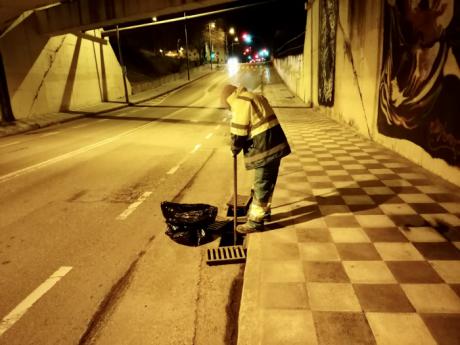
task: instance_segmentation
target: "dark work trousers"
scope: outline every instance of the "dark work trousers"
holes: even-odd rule
[[[280,159],[277,159],[259,168],[255,168],[253,190],[253,199],[248,212],[248,219],[249,223],[254,223],[254,225],[263,224],[263,220],[265,215],[270,212],[271,201],[276,183],[278,175],[280,163]]]

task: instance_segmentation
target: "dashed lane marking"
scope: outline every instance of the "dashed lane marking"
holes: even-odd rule
[[[220,129],[221,125],[217,125],[215,128],[215,130],[216,130]]]
[[[145,192],[139,197],[137,201],[128,206],[128,208],[119,215],[116,219],[119,220],[125,220],[130,214],[136,210],[136,208],[140,206],[152,193],[151,191],[146,191],[148,192]]]
[[[177,165],[173,167],[166,173],[167,175],[171,175],[175,173],[184,162],[186,161],[188,157],[187,156],[183,158]]]
[[[199,150],[202,145],[201,144],[196,144],[198,145],[195,145],[194,149],[189,153],[193,154],[197,151]]]
[[[169,170],[169,171],[165,174],[170,175],[174,174],[187,159],[188,157],[186,156],[176,165]],[[190,151],[190,154],[194,154],[196,152],[201,148],[202,144],[196,144],[192,151]]]
[[[182,161],[180,163],[173,167],[165,174],[170,175],[171,175],[175,173],[179,168],[181,164]],[[185,160],[185,159],[183,160],[184,162]]]
[[[213,135],[215,133],[210,133],[204,138],[206,139],[210,139]]]
[[[54,131],[54,132],[45,133],[41,135],[41,137],[45,137],[55,135],[61,132],[58,131]]]
[[[76,129],[85,127],[89,125],[91,123],[83,123],[85,124],[75,125],[77,126],[73,126],[70,128]]]
[[[45,294],[60,280],[68,273],[72,270],[72,267],[64,266],[61,267],[55,272],[43,283],[39,286],[18,305],[7,315],[0,321],[0,336],[4,333],[18,321],[28,310],[36,302]]]

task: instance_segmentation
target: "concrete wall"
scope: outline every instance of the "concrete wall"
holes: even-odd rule
[[[310,94],[307,95],[307,86],[309,83],[310,78],[307,78],[304,63],[306,61],[310,61],[303,56],[305,55],[293,55],[282,59],[275,59],[274,62],[275,67],[283,80],[285,81],[285,83],[292,92],[300,97],[305,103],[310,104]]]
[[[8,85],[13,111],[16,119],[26,118],[38,114],[57,112],[63,110],[71,110],[76,107],[95,104],[105,100],[114,100],[124,95],[121,69],[110,44],[104,44],[70,34],[60,36],[50,37],[39,35],[32,20],[27,20],[9,33],[0,42],[0,49],[2,50]],[[87,34],[100,35],[98,31],[93,31]]]
[[[340,0],[337,24],[334,89],[334,103],[332,107],[320,106],[318,98],[318,92],[319,84],[318,79],[320,52],[318,41],[321,34],[318,23],[320,19],[320,0],[315,0],[307,14],[305,46],[303,56],[296,56],[275,60],[274,64],[287,85],[301,98],[307,103],[332,117],[349,125],[367,137],[395,151],[416,163],[455,184],[460,186],[460,168],[454,164],[448,164],[445,160],[432,157],[425,149],[411,141],[404,139],[397,139],[381,134],[378,128],[379,98],[379,89],[383,59],[384,22],[383,24],[384,0],[367,1],[363,0]],[[304,75],[300,80],[305,86],[304,88],[296,86],[297,75]],[[300,65],[304,70],[296,73]]]
[[[187,70],[167,75],[154,80],[147,81],[143,82],[132,83],[132,90],[133,94],[134,94],[150,89],[157,87],[164,84],[178,80],[187,80]],[[209,63],[204,65],[190,68],[190,78],[192,79],[196,77],[196,75],[200,74],[206,71],[210,71],[210,67]]]

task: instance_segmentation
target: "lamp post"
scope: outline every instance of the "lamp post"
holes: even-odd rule
[[[186,12],[184,12],[184,28],[185,34],[186,52],[187,72],[187,80],[190,80],[190,71],[189,54],[188,37],[187,27],[186,22]]]
[[[236,45],[239,44],[239,40],[238,37],[234,37],[234,38],[231,45],[232,55],[234,54],[234,48],[233,48],[236,43]]]
[[[232,27],[230,27],[228,33],[230,34],[228,35],[234,36],[235,34],[235,29]],[[233,39],[232,41],[231,47],[231,53],[233,57]],[[225,39],[226,47],[227,49],[227,36]],[[227,50],[227,56],[228,54],[228,48]]]
[[[211,29],[213,29],[215,28],[215,24],[216,23],[212,22],[208,24],[209,32],[209,41],[210,59],[210,64],[211,70],[213,69],[212,64],[212,36]]]

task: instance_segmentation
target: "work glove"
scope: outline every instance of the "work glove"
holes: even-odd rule
[[[233,144],[231,147],[231,150],[233,154],[233,156],[237,156],[242,149],[242,148],[234,146]]]

